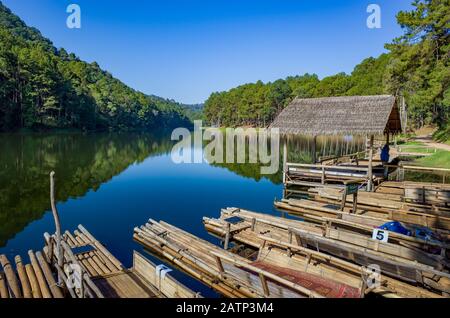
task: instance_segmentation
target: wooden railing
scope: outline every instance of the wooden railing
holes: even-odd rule
[[[400,179],[404,179],[404,172],[407,171],[416,171],[427,172],[436,174],[438,173],[442,173],[442,178],[443,182],[441,183],[445,184],[447,176],[450,175],[450,169],[446,168],[425,167],[421,166],[401,165],[385,165],[386,168],[393,168],[398,170],[397,181],[405,181]]]
[[[327,177],[330,176],[337,177],[342,176],[342,182],[349,180],[358,180],[363,184],[367,184],[369,181],[369,168],[361,166],[343,166],[335,165],[313,164],[290,163],[286,163],[283,174],[283,182],[285,185],[290,184],[317,186],[324,185],[327,183]],[[387,179],[389,169],[397,169],[397,181],[404,181],[404,175],[405,171],[418,171],[427,172],[435,174],[442,174],[442,183],[445,184],[448,176],[450,176],[450,169],[407,165],[397,165],[385,164],[381,167],[384,168],[384,177]],[[309,182],[296,181],[291,179],[291,175],[293,172],[306,173],[312,173],[317,175],[316,179],[321,179],[315,183]],[[336,187],[342,187],[336,185]]]
[[[338,159],[343,159],[356,160],[356,161],[364,159],[367,155],[367,151],[363,151],[359,152],[346,155],[341,155],[323,156],[319,157],[318,163],[321,164],[326,161],[330,161],[332,160],[336,162],[340,160]]]
[[[321,181],[319,182],[323,185],[326,184],[327,176],[331,175],[336,177],[342,176],[344,180],[344,178],[350,178],[359,180],[364,179],[367,183],[369,176],[369,167],[354,166],[350,167],[346,166],[331,165],[315,164],[309,164],[287,163],[285,168],[283,180],[284,184],[293,183],[289,173],[294,172],[313,173],[317,174],[317,179],[320,176]]]

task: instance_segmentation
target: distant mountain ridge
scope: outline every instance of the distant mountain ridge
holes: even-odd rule
[[[75,128],[87,130],[138,130],[191,125],[187,111],[180,103],[152,95],[147,95],[129,87],[106,71],[102,70],[96,62],[88,63],[81,60],[74,54],[62,49],[56,49],[51,41],[43,36],[36,28],[29,27],[0,2],[0,131],[7,131],[25,128],[38,129],[45,128]]]

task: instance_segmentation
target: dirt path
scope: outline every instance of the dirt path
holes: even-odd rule
[[[431,135],[428,135],[424,136],[418,136],[412,139],[415,141],[421,142],[429,146],[439,149],[443,150],[450,151],[450,145],[445,144],[436,142],[432,139]]]

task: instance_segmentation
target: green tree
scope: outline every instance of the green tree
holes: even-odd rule
[[[391,51],[391,63],[388,69],[387,81],[389,92],[394,93],[399,92],[406,97],[412,119],[418,126],[434,122],[443,125],[447,123],[450,104],[449,96],[450,68],[449,64],[450,34],[450,21],[449,0],[415,0],[413,3],[414,9],[410,11],[402,11],[397,15],[398,22],[405,31],[404,35],[385,46]]]

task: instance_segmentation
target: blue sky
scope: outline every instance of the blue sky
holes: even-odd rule
[[[396,22],[395,15],[400,10],[410,9],[411,0],[227,0],[126,0],[0,0],[28,24],[37,28],[58,47],[63,47],[89,62],[96,61],[105,69],[135,89],[186,103],[204,102],[212,92],[226,90],[241,84],[261,80],[265,82],[303,73],[315,73],[322,77],[341,72],[350,72],[354,66],[369,56],[377,56],[385,51],[384,44],[403,32]],[[81,30],[67,29],[66,24],[66,7],[72,3],[79,4],[82,10],[82,26]],[[382,29],[370,29],[366,28],[367,6],[372,3],[380,4],[382,11]]]

